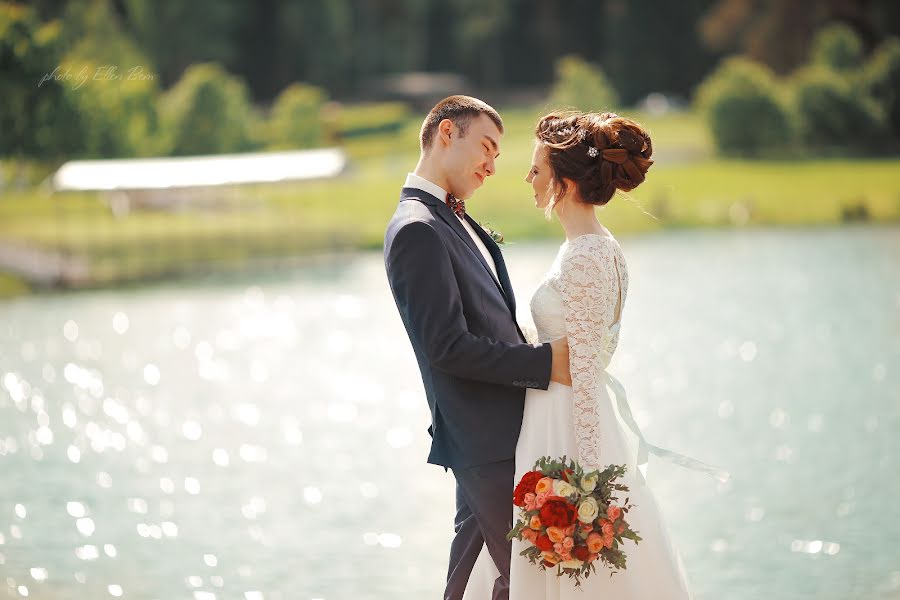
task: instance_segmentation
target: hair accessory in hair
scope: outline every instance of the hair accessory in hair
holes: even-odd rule
[[[590,146],[587,151],[588,155],[592,158],[596,158],[599,154],[599,150],[595,147],[594,146]]]

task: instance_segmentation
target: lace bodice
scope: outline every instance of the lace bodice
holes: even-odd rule
[[[595,405],[605,383],[605,372],[618,344],[621,316],[627,294],[628,274],[624,256],[615,238],[588,233],[563,244],[547,275],[532,297],[530,306],[539,341],[546,342],[566,336],[570,346],[570,367],[573,381],[575,433],[581,465],[588,469],[599,468],[598,416]]]

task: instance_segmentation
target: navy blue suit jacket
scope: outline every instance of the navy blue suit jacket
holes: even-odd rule
[[[385,232],[384,257],[388,281],[418,362],[432,419],[429,431],[433,439],[427,462],[451,468],[463,468],[514,458],[523,413],[526,388],[548,389],[551,369],[550,344],[528,345],[515,319],[515,299],[500,248],[469,215],[464,216],[491,252],[498,274],[497,279],[463,225],[444,202],[421,190],[403,187],[398,207]]]

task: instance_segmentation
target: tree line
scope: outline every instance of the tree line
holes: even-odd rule
[[[631,104],[653,91],[689,98],[711,72],[721,80],[721,58],[739,53],[763,69],[744,78],[778,86],[809,62],[816,34],[827,23],[839,22],[852,33],[861,65],[881,50],[885,41],[900,33],[900,4],[889,0],[701,0],[628,2],[621,0],[260,0],[252,3],[232,0],[34,0],[28,3],[0,1],[0,91],[0,155],[52,159],[71,156],[135,156],[311,145],[328,136],[328,99],[357,100],[365,97],[368,84],[382,76],[410,71],[455,72],[481,87],[547,89],[569,72],[570,87],[599,85],[621,104]],[[880,111],[871,123],[886,123],[884,98],[895,93],[883,79],[866,93],[882,109],[863,107],[861,120]],[[375,122],[362,125],[374,129],[403,120],[403,107],[390,106],[368,113]],[[793,140],[805,126],[789,115],[787,120]],[[231,123],[230,131],[214,131],[221,122]]]

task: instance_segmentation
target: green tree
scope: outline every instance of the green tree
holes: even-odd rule
[[[868,92],[881,107],[891,136],[895,144],[900,143],[900,38],[891,38],[882,44],[876,51],[866,66],[864,72],[864,80]]]
[[[174,155],[189,155],[236,152],[250,150],[254,146],[251,131],[255,125],[246,87],[241,80],[229,74],[216,64],[205,63],[190,66],[180,81],[163,95],[160,105],[160,111],[169,152]]]
[[[325,130],[323,124],[322,113],[327,97],[320,88],[300,83],[293,83],[278,96],[273,106],[268,125],[270,147],[279,149],[284,148],[304,148],[320,146],[323,142]]]
[[[838,72],[849,72],[861,67],[863,60],[863,46],[860,37],[848,26],[841,24],[834,24],[817,33],[813,41],[812,60],[813,64],[821,65]]]
[[[271,10],[270,2],[246,3],[237,0],[193,0],[186,2],[179,0],[118,0],[124,11],[124,20],[135,41],[148,55],[152,62],[151,67],[160,74],[160,85],[164,88],[171,86],[181,77],[185,69],[195,62],[215,62],[228,65],[241,51],[235,40],[235,34],[245,17],[244,11],[257,6],[259,10]],[[276,41],[262,32],[258,32],[263,42],[270,44]],[[269,68],[267,64],[257,63],[252,66],[261,70]]]
[[[618,102],[617,94],[601,69],[576,56],[566,56],[558,60],[556,67],[556,81],[552,89],[549,101],[553,107],[566,108],[574,108],[587,111],[604,110],[613,110]]]
[[[810,152],[816,154],[839,154],[849,150],[856,153],[871,154],[882,150],[885,139],[883,112],[870,96],[854,84],[854,80],[826,68],[813,66],[802,71],[795,76],[794,87],[794,102],[799,125],[800,138]]]
[[[456,22],[454,46],[457,59],[464,67],[467,74],[476,81],[496,87],[500,87],[507,83],[503,49],[501,45],[503,40],[502,33],[509,23],[511,10],[510,2],[503,0],[452,0]]]
[[[87,80],[66,87],[66,95],[70,103],[76,108],[82,128],[82,155],[101,158],[149,156],[158,154],[160,150],[158,114],[156,105],[159,96],[155,75],[130,68],[123,71],[115,65],[103,64],[82,60],[67,60],[62,63],[63,68],[72,72],[83,73]]]
[[[269,64],[278,65],[270,72],[248,66],[241,70],[256,78],[267,77],[265,88],[267,97],[273,96],[292,82],[303,80],[339,93],[353,90],[359,78],[357,68],[361,62],[376,60],[389,49],[377,39],[367,44],[364,40],[368,27],[379,27],[378,22],[363,22],[357,13],[373,10],[374,2],[354,4],[349,0],[307,0],[303,2],[285,2],[279,7],[273,27],[277,43],[271,48],[260,48]],[[245,35],[251,38],[256,36],[256,31],[246,30]],[[401,14],[397,20],[409,23]]]
[[[63,33],[66,58],[70,60],[92,62],[101,66],[114,65],[122,69],[139,66],[149,71],[155,71],[151,61],[127,31],[114,9],[110,0],[68,0],[62,19],[66,26]]]
[[[681,0],[677,2],[596,2],[604,11],[592,20],[591,15],[580,8],[573,21],[583,14],[590,20],[584,23],[572,22],[566,24],[565,33],[577,30],[585,48],[581,56],[600,63],[625,102],[632,103],[641,99],[651,92],[661,92],[688,97],[697,83],[714,67],[719,57],[705,46],[701,37],[697,34],[697,23],[710,4],[709,0]]]
[[[70,48],[62,62],[62,67],[69,72],[78,74],[80,79],[65,87],[66,98],[77,110],[82,127],[82,153],[88,156],[106,158],[156,155],[160,150],[157,105],[159,93],[158,77],[146,56],[126,33],[108,0],[73,0],[67,7],[65,18],[69,25],[68,42]]]
[[[851,27],[862,39],[864,47],[870,48],[885,37],[900,34],[900,4],[894,0],[790,0],[715,0],[699,23],[699,30],[708,47],[719,52],[736,52],[767,65],[779,74],[786,74],[807,63],[815,36],[821,28],[830,24],[841,23]]]
[[[790,150],[794,140],[792,125],[788,110],[779,96],[779,85],[772,72],[768,68],[747,59],[736,57],[727,59],[704,81],[698,90],[696,102],[700,111],[704,114],[717,147],[721,153],[752,156],[768,156]]]
[[[0,60],[3,76],[0,80],[0,141],[0,155],[13,157],[19,161],[27,158],[57,160],[78,152],[81,147],[81,125],[74,107],[68,102],[65,91],[64,73],[58,67],[62,51],[61,24],[58,20],[42,24],[33,9],[19,4],[0,2]]]

